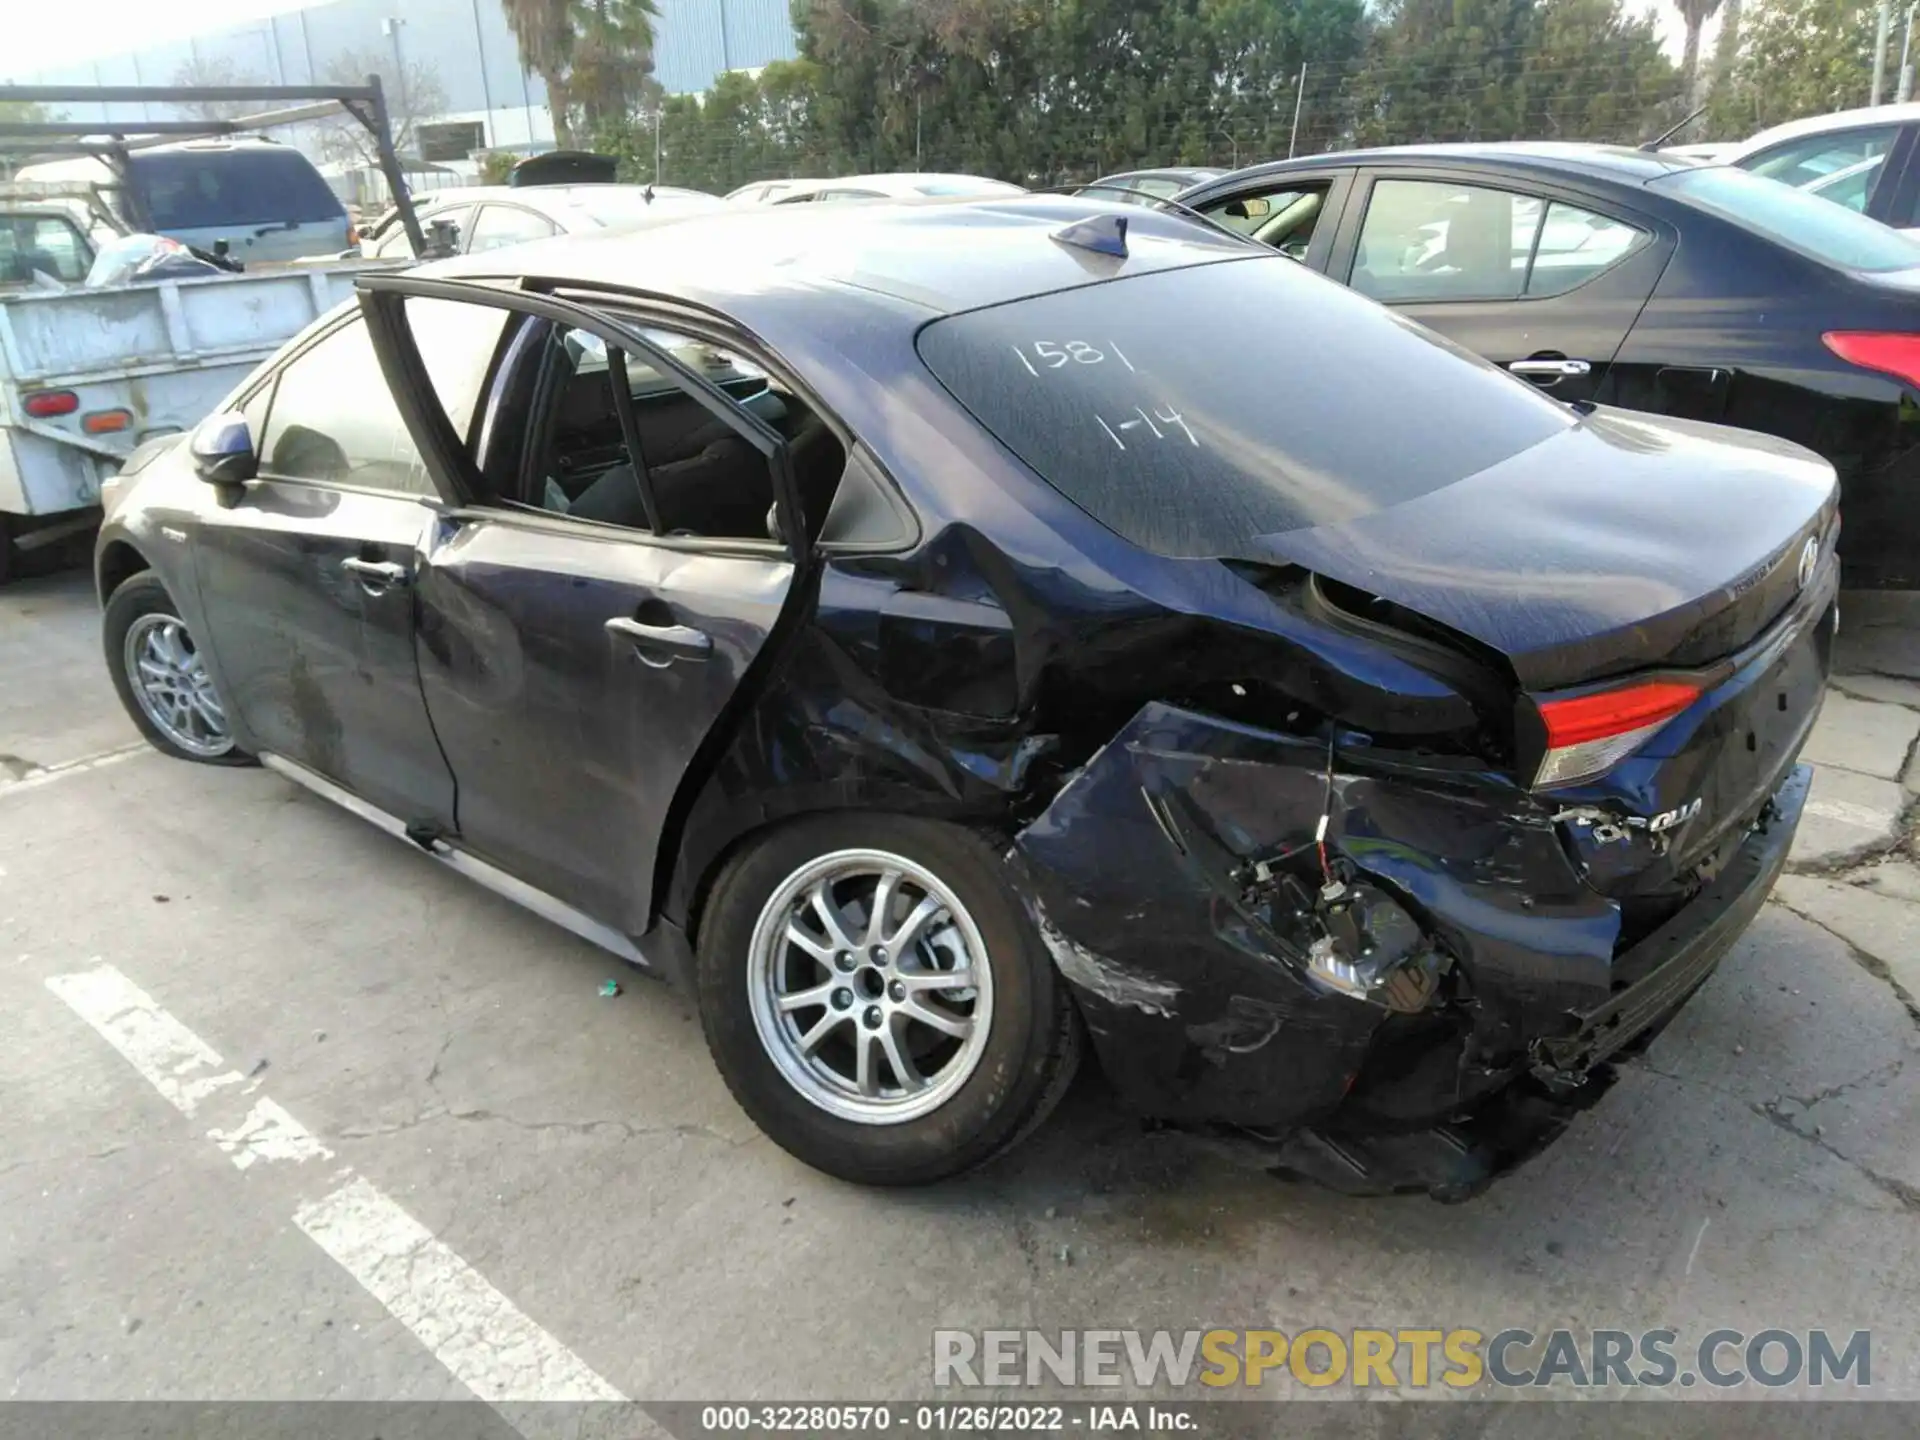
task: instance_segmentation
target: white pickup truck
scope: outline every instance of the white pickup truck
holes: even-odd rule
[[[242,273],[160,280],[97,288],[0,288],[0,581],[4,581],[18,551],[90,526],[96,519],[101,480],[114,473],[137,444],[156,436],[189,430],[257,364],[315,319],[351,295],[355,274],[372,267],[363,260]]]

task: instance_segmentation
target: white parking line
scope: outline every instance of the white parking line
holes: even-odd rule
[[[143,754],[157,753],[144,741],[136,741],[124,746],[90,756],[28,771],[19,778],[0,784],[0,799],[14,793],[35,789],[73,775],[103,768]]]
[[[528,1316],[379,1188],[349,1170],[330,1170],[328,1194],[297,1206],[293,1222],[368,1291],[476,1396],[496,1406],[549,1401],[623,1401],[627,1398]],[[333,1153],[281,1106],[265,1096],[246,1104],[256,1085],[225,1066],[219,1054],[113,966],[101,963],[90,970],[47,978],[45,986],[99,1033],[174,1106],[190,1118],[205,1107],[230,1123],[207,1134],[244,1171],[258,1162],[329,1160]],[[510,1423],[530,1434],[528,1416],[503,1412]]]
[[[1883,830],[1898,819],[1895,813],[1847,801],[1826,800],[1815,798],[1807,801],[1804,807],[1806,813],[1860,828],[1874,830]]]
[[[537,1324],[399,1206],[365,1179],[357,1178],[317,1202],[301,1206],[294,1222],[398,1318],[458,1379],[482,1399],[495,1404],[527,1400],[619,1401],[625,1397]]]

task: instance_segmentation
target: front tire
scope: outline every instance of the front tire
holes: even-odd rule
[[[224,705],[216,693],[197,644],[160,577],[149,571],[133,575],[116,588],[107,603],[103,619],[103,643],[108,670],[124,707],[145,738],[158,750],[175,758],[207,764],[236,765],[253,764],[252,758],[236,748]]]
[[[697,971],[700,1011],[710,1051],[735,1098],[768,1136],[802,1161],[843,1179],[882,1186],[929,1183],[981,1165],[1037,1127],[1067,1087],[1078,1057],[1077,1019],[1051,962],[991,848],[955,826],[900,816],[843,814],[806,820],[774,830],[729,863],[713,888],[701,927]]]

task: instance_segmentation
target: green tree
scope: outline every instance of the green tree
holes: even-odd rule
[[[1788,120],[1866,105],[1870,97],[1876,10],[1862,0],[1749,0],[1742,17],[1737,48],[1728,65],[1728,79],[1713,90],[1708,117],[1709,134],[1735,140]]]
[[[633,122],[640,101],[647,98],[652,68],[653,21],[659,14],[655,0],[503,0],[504,13],[515,38],[523,68],[539,76],[545,86],[557,144],[570,148],[581,134],[620,145],[619,130]]]
[[[1699,56],[1702,31],[1706,22],[1720,8],[1721,0],[1674,0],[1683,22],[1685,33],[1681,69],[1685,80],[1689,100],[1696,104],[1699,91]]]
[[[1646,140],[1681,118],[1683,75],[1665,55],[1651,14],[1629,15],[1619,0],[1541,0],[1532,17],[1532,36],[1520,68],[1520,135],[1537,138],[1635,144]]]

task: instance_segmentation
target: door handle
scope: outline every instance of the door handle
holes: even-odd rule
[[[609,634],[626,639],[641,653],[641,659],[646,663],[662,667],[676,657],[703,661],[710,655],[712,648],[711,636],[699,630],[678,624],[655,625],[624,617],[616,617],[606,620],[604,627]],[[647,652],[665,652],[662,658],[656,658]]]
[[[396,562],[376,562],[349,556],[341,562],[341,568],[356,577],[366,589],[377,592],[409,583],[410,576],[406,567]]]
[[[1588,375],[1592,368],[1589,361],[1577,359],[1557,359],[1540,358],[1519,360],[1511,363],[1508,367],[1511,373],[1526,378],[1554,382],[1561,379]]]

